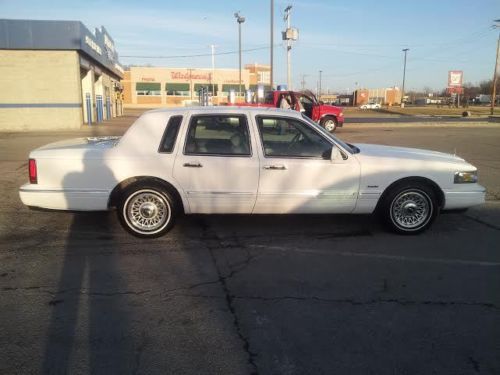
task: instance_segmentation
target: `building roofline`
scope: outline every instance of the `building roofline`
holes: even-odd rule
[[[91,32],[81,21],[52,20],[0,19],[0,49],[9,50],[74,50],[84,54],[93,64],[98,65],[111,73],[121,79],[123,76],[123,69],[119,62],[113,40],[104,27]]]

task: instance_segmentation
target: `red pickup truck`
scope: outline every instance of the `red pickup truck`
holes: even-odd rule
[[[342,127],[344,122],[344,116],[341,108],[334,106],[324,104],[318,101],[312,93],[306,93],[291,91],[279,91],[275,90],[267,93],[263,103],[253,103],[237,104],[243,106],[250,106],[273,107],[279,108],[292,109],[303,112],[307,116],[331,132],[335,131],[337,127]]]

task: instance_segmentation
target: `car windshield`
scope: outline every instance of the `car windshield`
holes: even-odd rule
[[[274,102],[274,92],[270,91],[272,92],[268,92],[265,97],[264,103],[267,104],[273,104]]]
[[[303,92],[300,96],[300,100],[303,101],[309,102],[313,105],[318,105],[319,103],[319,102],[316,97],[312,94],[303,94]]]
[[[306,115],[302,114],[302,116],[306,122],[307,122],[325,135],[331,139],[337,144],[352,154],[360,152],[358,148],[352,145],[347,144],[319,125],[308,117]]]

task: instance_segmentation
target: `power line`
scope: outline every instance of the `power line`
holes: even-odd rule
[[[381,66],[383,67],[369,69],[365,69],[361,71],[350,72],[342,74],[323,74],[324,77],[340,78],[345,77],[359,75],[365,75],[369,73],[381,71],[390,69],[394,69],[395,65],[395,63],[388,65]]]
[[[477,41],[477,39],[485,36],[491,31],[491,28],[478,30],[467,37],[458,38],[453,41],[440,43],[428,44],[420,45],[424,47],[441,46],[437,48],[432,48],[429,52],[425,53],[427,57],[414,57],[413,60],[418,60],[439,61],[446,62],[445,60],[431,59],[430,60],[429,55],[441,54],[444,51],[446,51]],[[344,50],[335,48],[335,46],[342,46],[346,47],[351,46],[357,46],[355,45],[330,43],[312,43],[302,42],[298,45],[303,47],[312,46],[325,47],[322,49],[327,49],[342,54],[348,54],[383,58],[400,60],[400,57],[395,55],[386,55],[361,51],[357,50],[357,51]],[[414,48],[419,45],[405,44],[405,47],[409,46]],[[447,48],[443,48],[443,46],[447,46]]]
[[[212,53],[201,53],[203,54],[181,55],[155,55],[157,56],[149,55],[121,55],[121,57],[126,58],[134,58],[157,59],[165,59],[186,58],[201,57],[212,56]],[[264,47],[260,47],[248,49],[242,49],[241,52],[249,52],[261,50],[266,50],[270,49],[270,46],[266,46]],[[223,55],[238,54],[240,50],[233,50],[235,51],[218,52],[213,55]],[[278,46],[281,44],[277,44],[274,46]]]
[[[338,53],[347,54],[394,59],[399,59],[399,57],[394,55],[384,55],[358,51],[340,50],[334,47],[337,46],[342,46],[346,47],[353,46],[379,47],[383,44],[350,44],[328,43],[314,43],[300,42],[297,46],[315,46],[324,47]],[[441,48],[431,50],[430,52],[438,52],[438,54],[446,50],[452,49],[461,45],[469,43],[487,34],[492,29],[488,28],[487,30],[482,29],[470,34],[466,37],[458,38],[452,41],[439,43],[423,44],[417,45],[409,44],[413,47],[420,46],[444,46],[448,45],[451,47],[443,49]],[[179,55],[121,55],[121,57],[126,58],[162,59],[191,58],[212,56],[212,53],[199,53],[201,54]],[[263,46],[242,50],[242,52],[250,52],[270,49],[270,46]],[[227,55],[240,53],[237,49],[232,51],[220,52],[215,53],[215,55]],[[427,57],[421,58],[416,57],[412,60],[432,60]],[[275,43],[274,46],[277,47],[282,46],[282,43]],[[393,44],[393,46],[397,45],[399,46],[403,44]],[[461,41],[463,43],[457,43]]]

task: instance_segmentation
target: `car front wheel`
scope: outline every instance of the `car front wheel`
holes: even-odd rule
[[[321,126],[325,128],[326,130],[330,132],[334,132],[336,130],[337,126],[337,122],[336,118],[329,116],[327,116],[321,120]]]
[[[395,187],[386,195],[381,206],[381,213],[384,220],[387,225],[392,231],[402,234],[414,234],[419,233],[429,228],[439,211],[436,196],[432,188],[424,184],[404,184]]]
[[[152,184],[140,184],[132,185],[123,192],[117,212],[120,222],[125,229],[132,234],[138,237],[145,238],[153,238],[161,236],[172,228],[177,212],[174,198],[162,185],[150,183]]]

